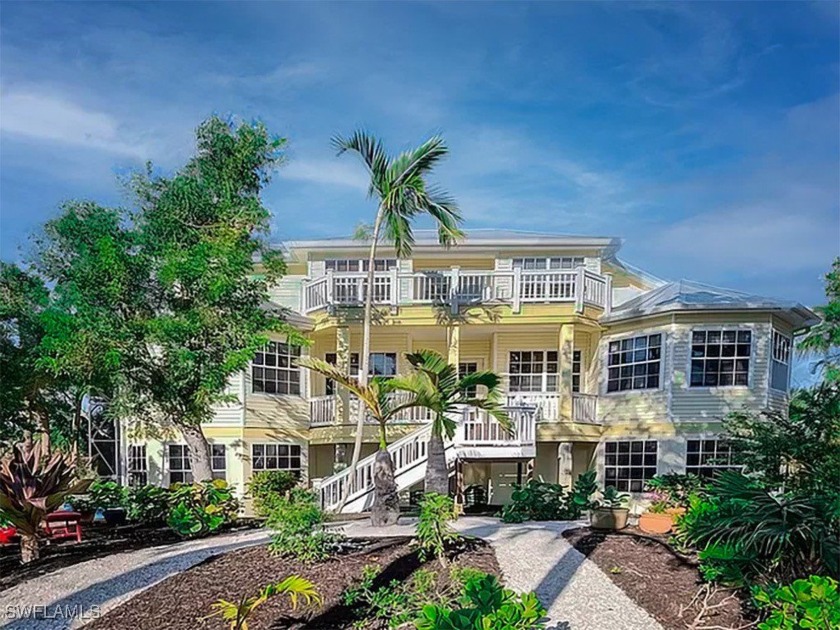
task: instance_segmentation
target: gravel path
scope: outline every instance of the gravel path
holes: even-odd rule
[[[116,554],[73,565],[27,581],[0,593],[0,626],[8,630],[62,630],[79,627],[98,614],[102,614],[167,577],[195,565],[212,556],[242,547],[267,542],[268,536],[263,530],[232,533],[204,539]]]
[[[662,630],[661,625],[627,596],[598,567],[570,545],[561,535],[564,530],[579,526],[568,522],[549,522],[514,524],[503,524],[498,519],[483,517],[463,517],[456,522],[456,528],[463,533],[489,540],[493,546],[507,586],[518,591],[535,591],[548,611],[551,630]],[[401,519],[400,524],[379,530],[371,529],[364,520],[347,523],[341,529],[349,536],[412,535],[416,519]]]

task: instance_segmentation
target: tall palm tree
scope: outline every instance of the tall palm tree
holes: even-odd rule
[[[370,415],[378,424],[380,441],[374,467],[374,500],[371,517],[371,521],[374,526],[382,526],[396,523],[399,516],[399,500],[394,474],[394,466],[392,458],[387,448],[386,424],[404,409],[420,406],[414,396],[400,397],[395,395],[394,379],[375,377],[366,383],[346,374],[335,366],[317,358],[305,357],[298,360],[298,365],[318,373],[342,386],[359,399],[360,403],[361,413]],[[356,471],[351,469],[345,489],[345,496]]]
[[[452,415],[460,412],[464,406],[483,410],[500,423],[504,430],[511,431],[511,422],[502,404],[501,377],[492,371],[475,372],[459,377],[457,366],[451,364],[440,354],[431,350],[422,350],[405,356],[414,369],[414,373],[407,377],[395,377],[390,384],[393,389],[411,392],[414,396],[414,404],[430,409],[435,415],[427,450],[428,458],[425,479],[425,491],[448,494],[449,485],[444,443],[444,435],[448,440],[453,437],[456,427]],[[487,389],[483,397],[477,396],[478,386]]]
[[[382,142],[364,130],[358,130],[347,138],[337,136],[331,141],[339,155],[354,151],[362,160],[370,177],[368,195],[377,201],[378,207],[373,226],[368,260],[363,330],[363,341],[359,383],[364,386],[368,380],[375,258],[378,245],[381,239],[394,247],[397,258],[410,256],[414,242],[411,221],[419,215],[430,215],[437,226],[439,244],[448,248],[464,235],[458,226],[462,220],[455,201],[446,193],[435,186],[430,186],[426,180],[436,164],[448,154],[448,149],[442,137],[434,136],[416,148],[391,158],[387,155]],[[350,470],[354,479],[361,451],[364,412],[360,410]],[[339,511],[343,508],[350,490],[349,483],[339,506]]]

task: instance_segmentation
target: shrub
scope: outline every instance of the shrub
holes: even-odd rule
[[[783,629],[787,630],[816,629],[828,630],[840,627],[840,595],[837,582],[833,579],[814,575],[806,579],[797,580],[788,586],[774,587],[754,587],[752,592],[754,604],[768,617],[757,627],[761,630],[770,630]]]
[[[273,532],[269,548],[276,555],[292,557],[306,563],[321,561],[331,556],[342,537],[338,534],[322,530],[325,514],[317,504],[315,494],[303,488],[295,488],[288,497],[277,499],[265,523]]]
[[[228,622],[230,630],[248,630],[247,619],[257,607],[266,602],[269,598],[279,595],[289,595],[293,610],[297,608],[299,598],[304,598],[308,604],[321,602],[321,598],[314,585],[310,581],[296,575],[292,575],[277,583],[270,584],[262,588],[257,596],[251,597],[243,596],[237,603],[221,599],[210,605],[214,612],[206,618],[221,616],[224,621]]]
[[[543,521],[550,520],[571,520],[579,518],[583,512],[593,507],[592,497],[597,490],[596,473],[593,469],[580,474],[569,493],[560,485],[533,479],[513,491],[510,503],[502,508],[500,516],[505,523],[517,523],[529,520]]]
[[[144,485],[128,489],[127,516],[130,521],[151,524],[161,523],[165,521],[169,512],[170,494],[168,489],[153,485]]]
[[[691,496],[701,494],[705,482],[699,476],[690,474],[669,473],[655,476],[646,483],[646,489],[658,495],[672,507],[679,507],[688,508]]]
[[[454,503],[450,497],[434,493],[427,493],[420,504],[420,512],[416,532],[421,558],[435,557],[439,559],[442,565],[446,564],[446,548],[460,538],[451,528],[449,523],[455,519],[455,512]]]
[[[261,516],[268,516],[278,500],[285,497],[299,482],[298,477],[287,471],[273,470],[255,472],[248,483],[248,493],[253,500],[253,505],[255,513]]]
[[[240,505],[231,488],[224,480],[213,480],[191,484],[174,484],[170,489],[170,509],[167,519],[167,524],[182,537],[195,537],[202,536],[217,530],[224,525],[234,520]]]
[[[470,579],[465,586],[461,608],[451,608],[447,606],[435,605],[426,605],[415,623],[417,630],[474,630],[478,628],[482,630],[525,630],[546,627],[543,618],[546,611],[534,593],[518,595],[513,591],[503,588],[494,576],[483,576]]]
[[[596,509],[619,509],[625,507],[630,495],[626,493],[618,492],[614,486],[607,486],[603,492],[601,498],[592,502],[593,507]]]
[[[87,503],[93,510],[115,508],[123,508],[127,506],[127,500],[128,494],[126,488],[120,484],[112,480],[102,479],[97,479],[93,481],[88,490],[88,494]]]

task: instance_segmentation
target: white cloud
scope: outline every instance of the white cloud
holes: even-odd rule
[[[33,140],[73,145],[100,150],[129,157],[141,159],[150,156],[147,148],[135,142],[127,142],[121,125],[114,117],[104,112],[88,109],[58,94],[24,88],[20,89],[3,89],[0,93],[0,133]]]
[[[282,179],[318,184],[346,187],[364,191],[368,190],[368,179],[364,168],[359,164],[335,158],[331,160],[319,159],[293,159],[279,171],[278,176]]]

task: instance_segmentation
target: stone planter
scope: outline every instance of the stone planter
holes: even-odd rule
[[[626,528],[629,512],[629,508],[597,508],[591,511],[590,518],[590,525],[593,529],[616,530],[620,530]]]

